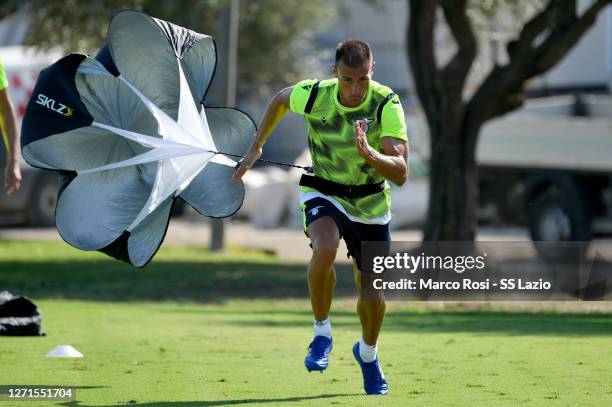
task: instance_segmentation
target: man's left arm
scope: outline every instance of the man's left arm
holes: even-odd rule
[[[379,152],[368,144],[365,132],[362,126],[365,126],[365,119],[361,125],[355,121],[355,140],[358,154],[366,160],[370,166],[371,166],[384,177],[399,186],[403,185],[406,181],[408,177],[408,163],[409,147],[406,141],[396,138],[383,136],[381,140],[383,149],[383,153]]]
[[[21,182],[20,158],[19,137],[17,129],[16,120],[12,105],[6,88],[0,90],[0,125],[4,134],[7,153],[7,165],[5,170],[4,185],[7,190],[7,195],[13,194],[20,188]]]

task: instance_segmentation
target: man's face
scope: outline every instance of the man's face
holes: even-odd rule
[[[368,92],[370,82],[374,68],[374,61],[366,61],[362,66],[354,68],[345,65],[343,61],[339,61],[333,68],[334,75],[337,77],[339,86],[339,99],[341,104],[348,107],[355,107],[362,103],[366,97]]]

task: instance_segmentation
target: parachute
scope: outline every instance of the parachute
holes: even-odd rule
[[[216,218],[230,216],[241,207],[244,196],[244,184],[230,180],[237,162],[228,157],[242,156],[250,144],[256,129],[251,117],[236,109],[220,107],[204,107],[204,100],[216,66],[216,48],[211,37],[135,11],[123,11],[114,16],[109,26],[107,40],[95,58],[79,54],[70,54],[42,71],[28,104],[22,125],[22,155],[30,165],[60,172],[60,188],[56,210],[56,223],[59,234],[70,245],[83,250],[98,250],[138,267],[144,267],[159,249],[168,226],[172,204],[179,196],[203,215]]]

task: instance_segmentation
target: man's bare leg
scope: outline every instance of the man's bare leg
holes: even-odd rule
[[[321,217],[310,224],[307,229],[308,236],[310,237],[313,250],[313,254],[308,269],[308,284],[311,304],[315,319],[318,321],[324,321],[328,317],[331,306],[334,290],[336,283],[336,275],[333,265],[339,245],[340,235],[337,225],[331,217]]]
[[[330,321],[328,317],[330,311],[332,299],[336,281],[335,271],[333,265],[339,243],[340,233],[336,224],[331,217],[321,217],[312,222],[308,227],[307,232],[311,239],[313,254],[308,269],[308,284],[312,308],[314,316],[314,339],[310,345],[304,362],[308,371],[324,371],[328,366],[330,353],[332,349],[332,330]]]
[[[381,290],[376,293],[376,298],[363,299],[361,291],[362,283],[362,273],[357,266],[355,260],[353,260],[353,265],[355,284],[358,292],[357,311],[361,322],[363,339],[366,344],[375,347],[384,319],[386,307],[384,296]],[[371,295],[375,295],[373,291]]]

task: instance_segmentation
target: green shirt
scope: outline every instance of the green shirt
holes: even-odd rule
[[[407,133],[403,110],[398,96],[393,94],[391,89],[371,80],[365,100],[358,107],[345,107],[338,101],[338,83],[336,78],[319,82],[314,80],[305,80],[295,85],[290,96],[290,110],[305,117],[308,131],[308,143],[315,175],[336,182],[348,185],[356,185],[376,183],[383,181],[384,177],[368,164],[366,160],[358,155],[354,140],[354,121],[367,119],[368,124],[366,133],[369,145],[383,153],[382,138],[391,137],[407,141]],[[300,186],[302,204],[308,200],[318,196],[328,199],[333,203],[353,221],[374,224],[386,224],[390,219],[390,191],[387,183],[383,192],[372,195],[353,199],[324,195],[313,189]],[[316,82],[320,83],[309,113],[305,112],[312,91]]]
[[[0,58],[0,90],[2,90],[6,88],[8,88],[9,83],[2,63],[2,61]]]

